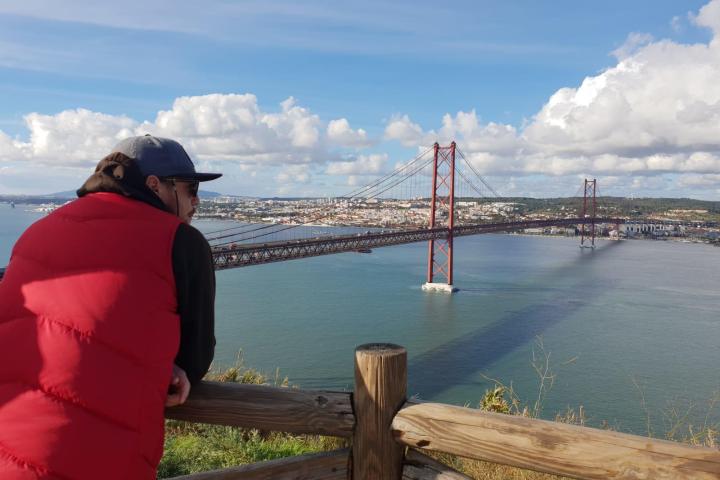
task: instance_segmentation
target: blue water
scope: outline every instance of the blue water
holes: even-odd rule
[[[409,392],[427,400],[476,405],[493,378],[512,385],[521,399],[533,403],[538,393],[538,378],[531,365],[533,350],[539,358],[541,340],[555,375],[554,383],[544,402],[543,417],[551,418],[564,408],[583,405],[593,426],[605,421],[624,431],[647,434],[646,415],[640,398],[644,395],[655,431],[663,430],[663,410],[671,406],[698,404],[698,410],[690,418],[699,419],[703,412],[701,407],[720,387],[720,330],[719,249],[708,245],[652,241],[601,242],[595,251],[579,250],[577,239],[497,235],[456,238],[455,283],[461,290],[453,295],[425,293],[419,288],[424,280],[427,249],[424,243],[378,249],[371,254],[349,253],[217,272],[217,365],[232,365],[241,351],[245,363],[272,376],[276,373],[305,388],[352,389],[353,348],[365,342],[393,342],[407,347],[409,358]],[[0,204],[0,265],[7,261],[9,249],[23,229],[41,215]],[[226,222],[197,221],[193,224],[205,232],[228,226]]]

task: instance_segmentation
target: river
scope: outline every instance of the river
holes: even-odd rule
[[[595,251],[578,248],[578,239],[505,235],[485,235],[455,239],[455,284],[461,290],[453,295],[422,292],[428,247],[423,243],[377,249],[371,254],[348,253],[217,272],[216,365],[233,365],[240,352],[246,365],[275,376],[275,372],[304,388],[352,389],[353,347],[366,342],[393,342],[407,347],[409,360],[409,393],[426,400],[476,405],[494,378],[512,386],[520,398],[532,404],[538,395],[538,376],[531,365],[533,357],[543,359],[541,343],[554,375],[554,383],[544,399],[542,417],[553,418],[556,412],[583,405],[590,425],[608,424],[623,431],[646,434],[648,422],[657,435],[666,428],[668,408],[696,405],[689,418],[702,422],[705,405],[720,388],[720,293],[719,248],[701,244],[655,241],[599,241]],[[12,245],[24,228],[43,214],[29,211],[29,206],[0,204],[0,265],[7,263]],[[205,232],[228,226],[228,222],[198,220],[193,224]],[[709,418],[716,422],[720,417],[715,411]]]

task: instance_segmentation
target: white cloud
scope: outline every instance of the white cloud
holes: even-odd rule
[[[469,151],[479,151],[489,154],[514,154],[522,146],[518,139],[516,130],[513,126],[491,122],[482,126],[475,110],[468,112],[459,112],[453,117],[447,113],[442,120],[443,125],[437,136],[438,141],[448,141],[455,138],[461,138],[465,139],[464,147]]]
[[[350,147],[356,147],[361,148],[370,146],[371,144],[368,138],[365,130],[361,129],[354,130],[350,128],[348,120],[342,117],[341,119],[331,120],[327,127],[327,138],[333,143],[341,146]]]
[[[124,116],[114,116],[82,109],[68,110],[53,115],[30,113],[24,119],[28,134],[27,139],[14,139],[0,130],[0,162],[12,167],[5,176],[6,180],[26,169],[19,165],[35,166],[40,165],[47,176],[61,168],[73,168],[82,177],[123,138],[147,133],[176,139],[183,144],[199,168],[226,172],[226,180],[232,178],[247,182],[260,171],[266,180],[292,184],[309,184],[313,170],[322,171],[328,163],[342,159],[335,149],[353,145],[357,148],[369,143],[365,130],[352,130],[347,119],[332,120],[327,125],[315,114],[291,97],[281,103],[278,110],[268,111],[261,108],[254,94],[211,94],[177,98],[170,109],[158,112],[154,120],[141,121]],[[341,175],[343,170],[349,173],[365,174],[379,171],[386,160],[384,155],[359,155],[353,162],[343,161],[329,168],[333,175]],[[270,187],[263,185],[265,195]]]
[[[680,187],[688,187],[692,188],[695,187],[703,189],[714,188],[720,187],[720,174],[700,175],[693,174],[691,175],[682,175],[679,177],[677,182]]]
[[[717,0],[711,0],[709,3],[702,7],[697,15],[690,15],[691,20],[698,26],[709,28],[713,32],[714,36],[713,41],[717,43],[718,37],[720,34],[720,2]]]
[[[436,129],[425,130],[407,115],[394,115],[385,126],[383,138],[416,149],[455,140],[471,163],[484,175],[512,175],[517,186],[523,183],[517,179],[551,175],[559,179],[581,174],[641,178],[635,184],[660,189],[648,179],[667,174],[677,177],[676,185],[689,187],[700,178],[720,174],[720,0],[712,0],[691,17],[692,25],[710,29],[714,36],[709,43],[683,44],[668,40],[653,40],[648,34],[632,33],[615,53],[617,61],[612,67],[584,79],[580,84],[558,89],[532,118],[520,128],[482,119],[474,109],[444,115]],[[61,164],[80,170],[95,164],[122,137],[147,133],[179,139],[201,166],[234,172],[238,178],[247,179],[253,175],[290,184],[306,184],[317,174],[350,176],[349,182],[362,182],[362,176],[383,172],[388,157],[358,154],[351,160],[340,157],[346,148],[363,149],[373,143],[364,129],[353,129],[346,117],[325,121],[291,97],[273,109],[261,108],[255,95],[248,94],[215,94],[177,98],[169,109],[158,112],[154,119],[136,119],[77,109],[54,114],[32,113],[24,116],[28,134],[24,139],[12,138],[0,130],[0,161],[5,165],[41,165],[51,176]],[[680,19],[673,19],[672,25],[679,25]]]
[[[564,88],[554,94],[522,134],[531,146],[551,154],[574,154],[581,153],[592,155],[613,153],[636,156],[677,151],[693,152],[706,147],[717,148],[720,114],[720,52],[716,47],[701,45],[681,45],[666,40],[648,45],[598,76],[586,78],[579,88]]]
[[[275,178],[276,181],[281,184],[306,184],[310,182],[311,177],[308,165],[291,165],[281,170]]]
[[[405,146],[414,146],[421,142],[423,135],[422,129],[419,124],[412,123],[407,114],[400,117],[394,117],[387,125],[385,129],[385,138],[388,140],[398,140]]]
[[[9,161],[23,160],[35,163],[84,166],[93,165],[101,158],[122,138],[149,133],[176,139],[182,143],[193,157],[199,161],[231,161],[239,163],[273,165],[315,163],[323,163],[336,157],[328,149],[328,142],[321,133],[322,123],[318,116],[298,105],[292,97],[282,102],[279,112],[264,112],[258,106],[256,97],[251,94],[213,94],[204,96],[182,97],[175,100],[171,109],[159,112],[154,121],[141,122],[125,116],[114,116],[82,109],[64,111],[54,115],[31,113],[24,117],[29,136],[28,141],[12,140],[0,130],[0,160]]]
[[[348,161],[334,162],[329,164],[326,170],[327,175],[354,175],[352,176],[377,174],[382,172],[388,158],[387,154],[372,154],[370,155],[359,155],[357,159],[353,161]]]
[[[565,175],[584,172],[609,175],[683,173],[720,173],[720,41],[720,0],[712,0],[693,18],[696,24],[713,30],[715,36],[709,44],[681,44],[667,40],[654,41],[646,34],[631,34],[623,46],[614,52],[619,60],[615,66],[584,80],[580,86],[558,89],[535,116],[519,132],[511,126],[492,122],[482,123],[474,110],[444,116],[440,130],[424,130],[406,115],[393,118],[386,127],[386,138],[399,141],[404,145],[426,145],[433,141],[448,142],[455,139],[473,164],[484,174],[538,174]]]
[[[680,33],[683,29],[683,25],[682,20],[680,16],[674,16],[671,20],[670,25],[672,30],[676,33]]]
[[[632,32],[628,36],[625,42],[617,49],[612,52],[612,55],[615,56],[618,60],[622,60],[634,54],[642,47],[650,43],[654,40],[652,35],[645,33]]]
[[[349,175],[347,178],[347,186],[352,187],[359,186],[361,177],[359,177],[355,175]]]
[[[21,145],[6,134],[0,130],[0,162],[10,162],[24,158],[26,153],[21,150]]]
[[[29,148],[31,158],[45,162],[52,163],[87,165],[94,165],[101,156],[106,153],[121,139],[133,134],[137,122],[125,116],[112,116],[83,109],[63,111],[57,115],[43,115],[35,113],[30,114],[25,117],[26,124],[31,133],[30,143],[25,144],[20,148]]]
[[[632,178],[632,182],[629,186],[630,189],[638,191],[655,191],[662,190],[666,188],[666,183],[664,179],[660,177],[654,176],[637,176]]]
[[[73,166],[86,167],[95,165],[100,158],[109,152],[113,145],[123,138],[134,134],[138,122],[124,116],[113,116],[82,109],[64,111],[56,115],[45,115],[37,113],[28,114],[24,118],[26,126],[30,133],[29,141],[12,140],[0,130],[0,161],[25,161],[61,167]]]
[[[273,113],[263,112],[258,105],[256,96],[251,94],[212,94],[203,96],[183,97],[176,99],[171,110],[159,112],[154,123],[145,122],[141,127],[154,134],[178,139],[199,159],[214,159],[231,160],[242,163],[282,164],[291,163],[306,163],[325,160],[327,156],[322,150],[320,132],[321,120],[304,107],[298,106],[295,99],[291,97],[281,103],[281,111]]]

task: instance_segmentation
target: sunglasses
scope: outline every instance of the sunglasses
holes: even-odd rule
[[[199,182],[197,181],[193,181],[189,182],[185,182],[188,186],[188,191],[191,196],[196,197],[198,196],[199,188]]]
[[[197,197],[199,190],[199,181],[195,180],[186,180],[171,178],[166,178],[165,180],[170,182],[174,185],[177,183],[183,183],[187,185],[187,190],[189,194],[193,197]]]

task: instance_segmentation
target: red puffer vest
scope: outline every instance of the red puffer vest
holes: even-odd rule
[[[16,243],[5,277],[0,282],[0,474],[1,480],[33,478],[88,479],[154,479],[163,448],[163,411],[175,355],[179,345],[179,322],[171,250],[180,219],[147,204],[112,193],[94,193],[70,203],[32,225]]]

